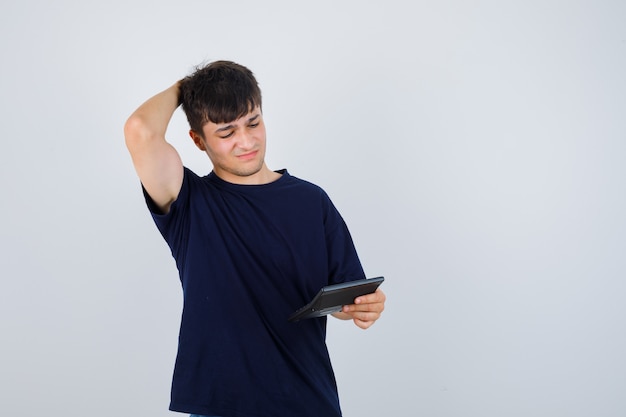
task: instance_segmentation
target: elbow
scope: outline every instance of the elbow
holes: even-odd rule
[[[124,126],[124,134],[126,146],[130,150],[144,143],[154,136],[154,135],[140,116],[134,114],[129,117]]]

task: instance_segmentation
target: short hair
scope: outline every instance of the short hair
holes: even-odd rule
[[[216,61],[207,65],[196,68],[195,72],[181,80],[180,87],[180,103],[186,115],[191,129],[204,137],[202,129],[207,122],[219,123],[227,123],[235,120],[245,115],[257,107],[262,107],[261,92],[253,73],[247,68],[239,64],[229,61]]]

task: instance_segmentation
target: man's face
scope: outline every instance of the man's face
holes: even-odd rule
[[[191,135],[198,147],[206,152],[213,164],[215,173],[224,180],[232,183],[247,184],[262,183],[266,169],[264,161],[266,142],[266,132],[260,108],[257,107],[242,117],[232,122],[218,124],[211,122],[206,123],[203,127],[204,140],[192,131]]]

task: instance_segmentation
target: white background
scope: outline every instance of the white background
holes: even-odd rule
[[[330,321],[328,342],[336,372],[345,416],[466,416],[622,416],[626,414],[626,168],[626,3],[619,1],[241,1],[25,1],[3,4],[0,16],[0,108],[1,254],[0,263],[0,414],[7,416],[166,416],[182,298],[174,262],[147,212],[123,139],[123,122],[141,102],[175,82],[204,60],[231,59],[252,68],[262,86],[268,135],[268,164],[325,187],[349,224],[368,276],[384,275],[388,304],[382,320],[365,332],[347,322]],[[176,113],[167,135],[189,166],[201,175],[210,171],[210,162],[189,140],[184,115]]]

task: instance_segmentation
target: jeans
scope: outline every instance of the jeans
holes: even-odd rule
[[[192,417],[220,417],[218,416],[206,416],[194,414],[193,414],[189,416]]]

